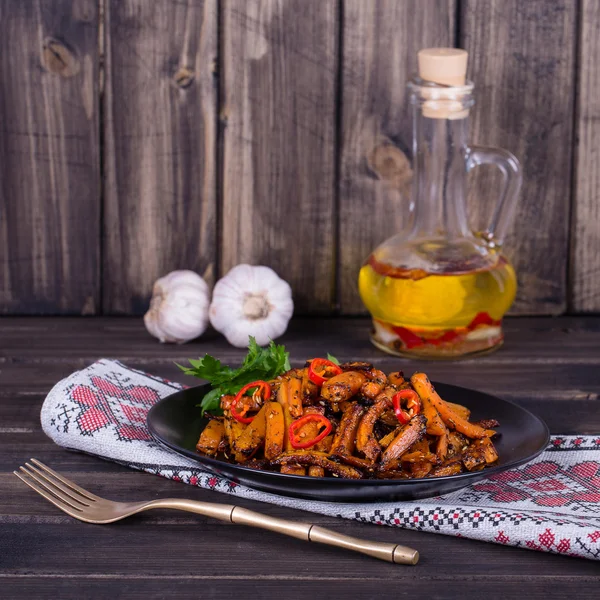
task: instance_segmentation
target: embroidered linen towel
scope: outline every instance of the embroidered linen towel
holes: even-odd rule
[[[42,407],[41,420],[44,431],[58,444],[69,449],[81,451],[120,463],[129,467],[200,487],[265,502],[382,525],[395,526],[470,538],[519,547],[600,560],[600,436],[554,436],[545,452],[532,462],[520,468],[491,476],[468,487],[443,496],[408,502],[355,503],[342,504],[294,499],[254,490],[220,478],[199,468],[198,464],[165,448],[153,440],[146,427],[146,415],[150,407],[160,399],[183,388],[178,384],[129,368],[118,361],[103,359],[61,381],[50,391]]]

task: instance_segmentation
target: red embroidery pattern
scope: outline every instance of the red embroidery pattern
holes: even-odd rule
[[[556,536],[550,529],[546,529],[543,533],[538,536],[537,542],[532,540],[528,540],[524,543],[528,548],[541,551],[553,551],[557,553],[570,554],[571,544],[570,540],[565,538],[560,540],[558,544],[556,542]]]
[[[535,550],[596,559],[600,556],[600,436],[554,436],[546,452],[534,461],[520,468],[494,475],[471,486],[445,496],[412,502],[396,502],[373,504],[336,504],[299,501],[251,490],[199,468],[198,464],[172,453],[153,441],[146,425],[147,411],[157,400],[183,387],[165,380],[125,366],[115,361],[102,360],[58,383],[48,396],[42,409],[42,424],[45,432],[61,445],[113,460],[130,467],[203,488],[286,505],[375,524],[409,528],[477,539]]]
[[[600,531],[595,531],[592,533],[588,534],[589,539],[594,543],[598,542],[600,539]]]
[[[119,441],[149,441],[153,440],[145,425],[148,410],[160,397],[155,389],[147,386],[133,385],[127,385],[116,372],[104,377],[94,376],[90,378],[93,387],[85,385],[77,385],[71,391],[71,398],[81,409],[81,413],[74,419],[82,435],[92,435],[99,430],[111,425],[115,426],[114,430]]]
[[[569,466],[565,469],[556,461],[545,461],[530,465],[518,470],[510,471],[491,476],[485,482],[473,485],[472,490],[480,492],[486,492],[492,501],[502,503],[508,503],[527,500],[541,507],[560,507],[573,505],[588,506],[600,502],[600,463],[588,461]]]
[[[504,544],[508,543],[511,539],[506,535],[505,535],[504,531],[500,531],[496,537],[495,536],[495,541],[499,543]]]

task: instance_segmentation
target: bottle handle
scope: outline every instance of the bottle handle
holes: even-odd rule
[[[511,153],[505,149],[479,146],[470,146],[466,158],[466,168],[468,172],[475,167],[486,164],[494,165],[499,168],[503,176],[503,182],[498,200],[493,212],[491,220],[487,228],[478,234],[487,242],[489,246],[494,248],[502,245],[505,236],[513,218],[522,181],[522,174],[519,160]]]

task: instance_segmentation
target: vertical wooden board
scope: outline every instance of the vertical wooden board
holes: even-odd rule
[[[412,173],[410,164],[412,140],[412,119],[405,86],[417,69],[417,51],[425,47],[454,45],[455,2],[444,0],[411,1],[379,0],[366,2],[362,0],[345,0],[343,15],[341,174],[339,188],[339,238],[340,300],[342,312],[349,314],[363,312],[364,308],[357,292],[358,270],[372,249],[388,237],[400,231],[407,223]]]
[[[271,267],[292,285],[297,312],[329,311],[333,305],[334,275],[335,141],[338,27],[338,3],[334,0],[224,0],[223,5],[223,65],[221,117],[224,123],[223,156],[222,266],[224,272],[239,263],[263,264]]]
[[[24,2],[1,0],[0,5],[0,120],[0,313],[73,313],[90,314],[96,312],[99,298],[100,189],[98,130],[98,4],[92,0],[31,0]]]
[[[506,148],[515,154],[522,164],[524,180],[514,225],[505,245],[507,254],[513,261],[517,271],[519,290],[512,314],[559,314],[565,309],[572,151],[577,3],[573,0],[462,0],[461,45],[469,51],[469,76],[476,84],[476,105],[472,112],[472,143]],[[497,181],[485,169],[474,177],[470,198],[471,215],[487,214],[497,195]]]
[[[216,255],[216,87],[214,75],[217,55],[217,21],[215,0],[153,0],[107,0],[106,14],[105,137],[104,156],[105,176],[104,263],[103,273],[105,313],[139,313],[146,310],[154,281],[172,270],[190,269],[204,275],[212,284]]]
[[[575,311],[596,312],[600,311],[600,68],[600,4],[595,0],[583,0],[579,40],[580,48],[577,123],[577,135],[572,226],[570,285],[571,297],[571,309]]]

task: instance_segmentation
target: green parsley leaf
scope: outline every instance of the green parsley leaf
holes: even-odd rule
[[[289,354],[283,345],[276,345],[272,340],[267,348],[260,347],[254,338],[250,336],[248,351],[240,367],[236,369],[224,365],[217,359],[207,354],[203,358],[189,360],[191,367],[176,365],[187,375],[194,376],[207,381],[212,385],[212,389],[203,399],[200,405],[202,412],[209,411],[213,414],[221,414],[220,403],[220,397],[225,394],[235,394],[245,385],[257,380],[271,380],[290,369]]]
[[[204,397],[200,406],[202,407],[202,415],[206,410],[214,414],[220,412],[220,399],[221,395],[219,390],[220,389],[216,388],[212,390]]]
[[[327,358],[328,360],[336,365],[339,365],[340,363],[338,359],[334,356],[329,353],[327,353]]]

